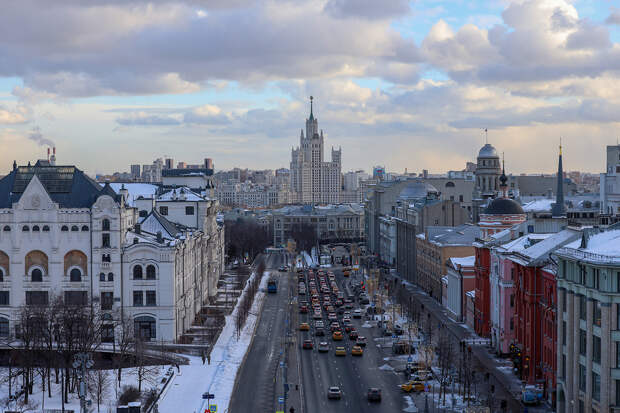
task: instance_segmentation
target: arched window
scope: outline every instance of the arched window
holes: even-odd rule
[[[31,281],[34,282],[42,282],[43,280],[43,272],[38,268],[36,268],[32,270],[31,275]]]
[[[156,338],[156,321],[154,317],[148,316],[139,316],[134,319],[134,330],[136,337],[140,338],[146,341],[148,341]]]
[[[25,226],[23,226],[22,230],[23,232],[27,232],[31,230],[30,229],[26,224]]]
[[[61,231],[64,232],[70,231],[69,230],[68,226],[64,225],[61,227]]]
[[[43,232],[48,232],[50,231],[50,227],[48,225],[44,225],[42,229]]]
[[[148,265],[146,269],[146,278],[149,279],[156,279],[156,269],[154,265]]]
[[[452,182],[450,181],[446,183],[445,186],[446,187],[455,187],[455,184]]]
[[[7,231],[7,232],[11,231],[11,230],[10,226],[6,225],[5,227],[4,225],[3,231]]]
[[[106,277],[105,273],[100,273],[100,282],[104,282],[106,281]]]
[[[107,277],[108,282],[110,282],[114,281],[114,274],[110,272],[108,275],[108,279]]]
[[[79,269],[75,268],[73,268],[70,272],[70,281],[73,282],[81,282],[82,278],[82,273]]]
[[[0,337],[4,338],[9,337],[10,333],[9,325],[9,321],[8,319],[4,317],[0,317]]]
[[[110,231],[110,222],[107,218],[102,220],[102,231]]]
[[[85,232],[88,231],[89,231],[89,227],[87,225],[83,225],[85,226],[82,226],[81,231]]]
[[[133,278],[136,279],[142,279],[143,277],[143,270],[141,266],[139,265],[137,265],[133,267]]]
[[[33,233],[34,232],[38,232],[40,231],[40,227],[38,225],[34,225],[32,228]]]
[[[71,231],[74,232],[75,232],[79,231],[79,229],[77,225],[73,225],[71,228]]]

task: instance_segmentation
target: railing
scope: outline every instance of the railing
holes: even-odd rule
[[[604,263],[615,264],[620,265],[620,257],[595,253],[568,248],[561,248],[557,250],[556,254],[560,255],[573,257],[573,258],[599,262]]]

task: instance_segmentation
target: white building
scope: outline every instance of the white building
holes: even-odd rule
[[[601,213],[613,216],[620,215],[620,145],[607,146],[606,172],[600,174],[600,197]]]
[[[299,147],[292,149],[292,159],[290,165],[290,184],[294,202],[310,204],[327,204],[340,202],[340,194],[342,185],[341,164],[341,149],[336,150],[332,148],[331,155],[331,162],[324,161],[324,138],[323,131],[318,129],[318,120],[313,116],[311,96],[311,111],[310,116],[306,121],[306,134],[301,130]]]
[[[135,331],[146,339],[176,341],[190,325],[200,307],[216,294],[218,280],[223,268],[223,228],[216,223],[217,201],[192,199],[174,208],[170,199],[155,200],[155,208],[168,206],[170,220],[151,210],[144,219],[139,217],[138,209],[130,205],[131,199],[128,189],[120,187],[117,194],[108,183],[103,187],[74,166],[50,166],[45,162],[39,162],[33,166],[16,167],[0,181],[0,318],[0,335],[12,335],[21,306],[49,303],[53,297],[59,296],[68,304],[94,303],[114,317],[121,312],[134,320]],[[189,220],[185,206],[195,206],[199,221]]]

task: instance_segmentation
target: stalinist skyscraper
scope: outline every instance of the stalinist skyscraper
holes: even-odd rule
[[[335,150],[332,146],[331,157],[331,162],[324,161],[324,140],[323,131],[318,129],[318,121],[313,114],[313,97],[310,96],[310,115],[306,122],[306,134],[301,130],[299,147],[292,149],[292,157],[290,166],[291,186],[293,201],[308,204],[324,204],[340,202],[341,184],[341,149]]]

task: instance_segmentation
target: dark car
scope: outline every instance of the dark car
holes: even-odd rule
[[[300,305],[299,310],[300,313],[308,313],[308,309],[307,305]]]
[[[367,397],[368,401],[373,402],[380,402],[381,400],[381,390],[378,388],[369,388],[367,393]]]
[[[325,334],[325,332],[323,328],[315,328],[315,336],[324,336]]]
[[[308,339],[303,341],[303,346],[302,344],[303,349],[313,349],[313,341]]]
[[[354,340],[358,338],[358,333],[355,329],[351,329],[351,331],[349,333],[349,338],[352,340]]]

